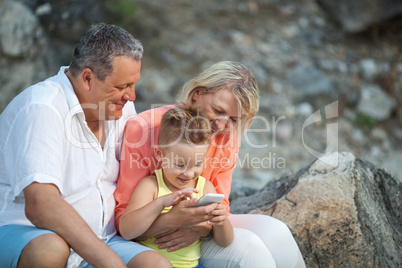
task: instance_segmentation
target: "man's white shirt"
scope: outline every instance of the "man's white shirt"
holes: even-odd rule
[[[113,195],[119,170],[119,160],[125,122],[136,114],[133,102],[127,102],[123,110],[123,116],[118,120],[106,121],[105,125],[107,138],[103,150],[95,136],[87,126],[82,108],[77,98],[70,82],[65,73],[66,67],[62,67],[57,75],[26,89],[14,99],[0,116],[0,226],[8,224],[19,224],[32,225],[25,215],[23,189],[34,182],[53,184],[57,186],[63,199],[69,203],[81,216],[87,223],[96,235],[106,242],[115,235],[114,218],[115,201]]]

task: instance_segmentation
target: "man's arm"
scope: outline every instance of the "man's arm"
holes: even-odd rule
[[[67,242],[74,251],[84,258],[87,262],[96,267],[125,267],[124,263],[118,255],[113,251],[102,241],[95,235],[86,223],[76,211],[66,201],[61,198],[58,188],[52,184],[43,184],[34,182],[24,189],[25,203],[25,212],[28,219],[37,227],[50,230],[55,232]]]

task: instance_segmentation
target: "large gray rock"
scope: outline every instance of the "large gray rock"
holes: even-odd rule
[[[0,55],[1,53],[0,62],[0,114],[8,103],[23,89],[56,73],[58,68],[59,57],[54,53],[54,49],[50,46],[46,35],[32,11],[26,6],[20,2],[16,1],[2,1],[0,4]]]
[[[337,1],[329,0],[316,0],[322,7],[335,21],[341,25],[343,29],[349,32],[357,32],[363,30],[369,26],[385,20],[402,13],[402,1],[398,0],[352,0],[354,1],[346,0],[341,0]]]
[[[33,46],[36,35],[36,30],[38,27],[38,22],[34,14],[25,6],[17,2],[6,1],[5,3],[1,4],[0,9],[0,46],[1,52],[10,57],[23,57],[31,48]]]
[[[53,39],[59,39],[65,42],[71,42],[72,45],[75,45],[87,31],[91,24],[107,20],[104,15],[104,1],[92,0],[80,1],[82,0],[70,0],[66,1],[54,0],[39,1],[25,0],[21,0],[31,7],[41,22],[42,26]]]
[[[378,121],[387,120],[391,114],[396,106],[396,102],[377,85],[367,85],[361,87],[361,94],[359,102],[357,107],[357,111],[362,114],[370,117]]]
[[[237,199],[231,202],[232,213],[255,213],[269,215],[281,220],[289,226],[303,254],[307,267],[402,267],[402,255],[400,249],[402,241],[402,185],[383,170],[377,169],[371,164],[356,158],[350,153],[335,153],[318,160],[291,177],[285,177],[269,184],[262,190],[254,195]]]
[[[310,63],[306,62],[301,62],[294,67],[294,68],[290,70],[287,76],[287,80],[293,85],[296,90],[297,94],[297,100],[301,102],[302,101],[306,101],[315,106],[315,108],[320,108],[338,99],[339,97],[333,84],[331,80],[320,70],[314,66]]]

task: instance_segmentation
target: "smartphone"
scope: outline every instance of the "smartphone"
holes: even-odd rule
[[[198,204],[196,205],[194,205],[194,207],[205,206],[213,203],[217,203],[223,200],[224,199],[224,195],[223,194],[211,193],[206,193],[200,198]]]

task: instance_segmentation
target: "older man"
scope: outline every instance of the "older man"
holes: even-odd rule
[[[12,101],[0,116],[0,263],[2,267],[63,267],[67,265],[73,267],[83,267],[91,265],[101,267],[171,267],[170,263],[160,254],[140,245],[117,236],[114,225],[114,210],[115,202],[113,197],[119,166],[120,145],[126,120],[134,114],[135,85],[139,80],[143,49],[141,44],[126,31],[113,25],[97,24],[92,27],[76,46],[70,67],[62,67],[57,75],[26,89]]]

